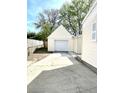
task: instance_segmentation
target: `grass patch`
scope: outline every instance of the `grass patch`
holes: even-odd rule
[[[48,53],[48,52],[47,48],[35,48],[37,49],[33,52],[36,53]]]

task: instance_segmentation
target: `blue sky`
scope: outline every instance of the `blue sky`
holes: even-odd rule
[[[27,30],[33,32],[37,32],[40,30],[35,29],[35,25],[34,27],[33,22],[37,21],[36,20],[36,16],[37,17],[39,12],[41,12],[45,9],[60,9],[60,8],[63,4],[63,3],[72,1],[70,0],[27,0]]]

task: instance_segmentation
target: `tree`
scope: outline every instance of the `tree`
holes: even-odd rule
[[[90,7],[93,1],[94,0],[72,0],[72,3],[68,4],[64,4],[62,8],[60,10],[60,16],[59,16],[61,20],[60,20],[62,24],[66,27],[66,29],[72,33],[72,34],[76,36],[77,34],[81,34],[81,30],[82,26],[81,24],[84,18],[89,10]]]
[[[56,29],[57,26],[58,28],[58,22],[59,18],[58,14],[59,16],[59,11],[54,9],[50,9],[52,10],[44,10],[44,12],[43,13],[39,13],[38,18],[38,20],[34,23],[36,27],[37,28],[41,28],[39,29],[43,30],[44,23],[45,25],[47,22],[47,26],[49,23],[50,30],[52,31]]]
[[[45,47],[46,47],[45,44],[46,46],[45,42],[46,44],[47,38],[58,26],[58,19],[59,21],[58,17],[59,18],[58,14],[59,14],[58,10],[50,9],[52,10],[44,10],[44,12],[43,13],[39,13],[38,18],[38,20],[34,23],[36,28],[38,29],[39,27],[41,31],[37,34],[36,38],[42,40],[43,40],[44,46]]]
[[[34,32],[27,32],[27,38],[30,39],[34,39],[36,35],[36,33]]]
[[[51,29],[48,23],[45,23],[42,27],[43,31],[39,31],[41,32],[37,33],[36,38],[38,40],[43,40],[44,48],[48,47],[46,46],[47,38],[51,33],[51,30],[49,29]]]
[[[50,9],[52,10],[44,10],[44,12],[47,16],[46,15],[47,19],[47,23],[48,21],[47,25],[48,24],[51,26],[50,29],[51,30],[53,31],[54,30],[58,27],[59,23],[58,25],[59,19],[59,10],[55,9]]]

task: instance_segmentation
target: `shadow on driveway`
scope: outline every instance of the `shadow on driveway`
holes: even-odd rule
[[[72,65],[61,68],[56,69],[52,70],[44,71],[37,76],[28,86],[27,93],[97,93],[97,75],[88,68],[82,64],[78,62],[72,57],[70,57],[72,56],[65,53],[61,53],[61,55],[69,58],[74,64]]]

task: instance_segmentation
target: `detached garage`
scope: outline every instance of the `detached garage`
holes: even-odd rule
[[[52,34],[48,36],[48,51],[73,51],[73,43],[72,36],[61,24]]]

